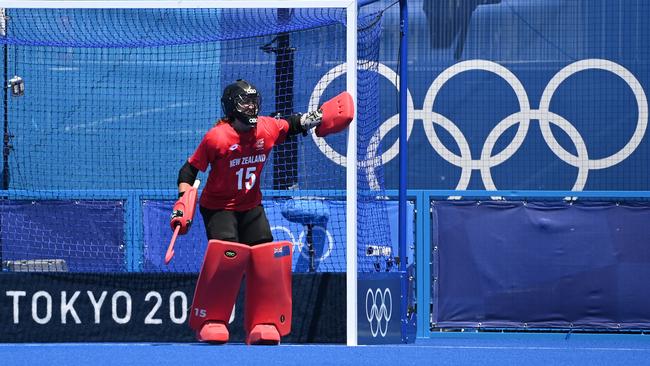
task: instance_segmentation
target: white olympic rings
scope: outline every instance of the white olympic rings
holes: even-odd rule
[[[287,236],[287,240],[289,240],[293,245],[295,247],[294,252],[299,252],[302,257],[309,260],[309,254],[302,250],[305,245],[303,241],[305,238],[305,230],[302,230],[299,235],[297,240],[290,229],[284,226],[274,226],[271,228],[271,232],[278,231],[284,232]],[[312,227],[314,231],[320,231],[327,236],[327,250],[323,252],[323,254],[316,258],[315,257],[315,261],[321,262],[327,259],[331,254],[334,248],[334,239],[331,233],[326,229],[318,225]]]
[[[365,304],[366,316],[369,323],[372,336],[376,338],[379,333],[383,337],[385,337],[387,333],[390,320],[392,316],[392,295],[390,289],[386,287],[383,291],[378,288],[376,290],[368,289],[366,295]]]
[[[421,110],[415,110],[411,94],[407,91],[407,109],[409,117],[407,124],[407,138],[410,138],[415,120],[422,120],[425,125],[431,124],[433,128],[424,128],[426,136],[433,149],[445,160],[461,169],[461,174],[455,189],[464,190],[469,186],[472,170],[479,170],[486,190],[497,190],[490,170],[513,156],[523,144],[532,120],[538,120],[544,141],[555,155],[564,162],[579,169],[572,191],[580,191],[585,187],[590,170],[605,169],[617,164],[629,157],[641,143],[646,132],[648,121],[648,105],[646,95],[641,84],[631,72],[615,62],[602,59],[585,59],[570,64],[558,71],[543,90],[538,109],[531,108],[527,93],[520,80],[508,69],[497,63],[485,60],[470,60],[456,63],[437,76],[428,90]],[[607,157],[590,159],[586,144],[580,133],[569,121],[550,110],[551,99],[559,86],[569,77],[579,72],[593,69],[608,71],[622,79],[631,89],[636,99],[638,114],[636,127],[628,143],[617,152]],[[461,73],[475,70],[486,71],[497,75],[509,84],[517,97],[520,110],[508,116],[498,123],[489,134],[482,148],[480,159],[473,159],[468,141],[458,126],[446,117],[433,111],[435,100],[442,87],[452,78]],[[400,122],[397,114],[382,123],[373,136],[365,158],[359,161],[359,166],[367,171],[370,188],[379,188],[373,167],[390,162],[398,153],[398,140],[388,149],[377,157],[379,142]],[[345,73],[346,67],[342,64],[331,69],[319,81],[310,98],[309,105],[310,109],[317,107],[323,91],[332,80]],[[323,154],[334,163],[345,166],[345,157],[330,147],[324,139],[318,139],[312,134],[316,144]],[[564,149],[556,139],[551,130],[551,123],[563,130],[574,144],[576,151],[575,155]],[[518,123],[518,130],[509,145],[497,154],[492,155],[495,144],[505,131]],[[446,148],[437,135],[434,124],[443,128],[452,136],[460,151],[460,156]],[[400,78],[389,68],[379,62],[377,72],[398,88]],[[359,62],[360,67],[367,69],[367,62]]]

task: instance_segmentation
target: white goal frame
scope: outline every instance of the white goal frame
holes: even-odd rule
[[[162,8],[207,8],[211,9],[228,8],[338,8],[346,10],[346,89],[352,95],[355,105],[355,118],[349,127],[348,134],[346,162],[346,301],[346,342],[348,346],[356,346],[358,342],[357,317],[357,168],[357,137],[356,116],[357,84],[357,0],[253,0],[243,1],[221,0],[68,0],[0,0],[0,9],[10,8],[47,8],[54,9],[67,8],[71,9],[82,8],[109,8],[113,9]]]

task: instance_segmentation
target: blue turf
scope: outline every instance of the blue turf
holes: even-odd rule
[[[0,344],[0,360],[2,365],[219,365],[356,365],[510,365],[650,365],[650,335],[617,335],[573,334],[567,338],[565,334],[517,334],[445,333],[435,335],[430,339],[418,339],[415,344],[401,345],[348,347],[341,345],[295,345],[287,344],[276,347],[254,347],[237,344],[221,346],[211,346],[200,344],[40,344]]]

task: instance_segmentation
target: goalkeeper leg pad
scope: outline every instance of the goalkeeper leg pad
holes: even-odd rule
[[[347,92],[342,92],[342,93],[324,103],[320,108],[323,114],[322,121],[315,131],[316,135],[320,137],[324,137],[330,134],[339,132],[345,129],[350,124],[354,117],[354,103],[351,95]]]
[[[291,273],[292,259],[291,255],[292,245],[289,241],[260,244],[251,248],[249,264],[246,274],[246,284],[245,317],[244,324],[247,337],[246,344],[278,344],[281,336],[288,335],[291,329],[292,311],[292,296]]]
[[[196,287],[189,322],[190,328],[196,331],[200,341],[225,342],[229,339],[226,326],[231,315],[239,290],[243,276],[249,262],[250,252],[250,247],[242,244],[210,239]]]

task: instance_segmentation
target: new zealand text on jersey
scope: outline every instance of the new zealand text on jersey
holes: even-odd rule
[[[265,162],[266,158],[266,154],[261,154],[257,155],[251,156],[246,156],[241,158],[237,158],[230,160],[230,167],[235,167],[240,165],[253,164],[263,162]]]

